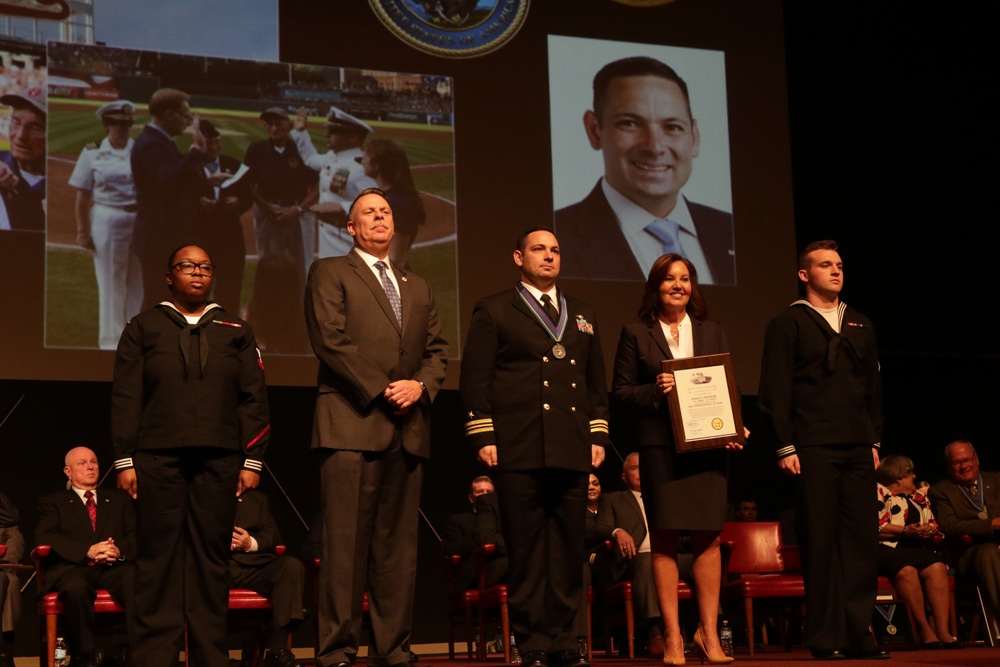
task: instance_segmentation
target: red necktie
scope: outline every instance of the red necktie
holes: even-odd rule
[[[92,530],[96,531],[96,516],[97,514],[96,505],[92,491],[87,490],[84,495],[86,499],[86,505],[92,528]]]

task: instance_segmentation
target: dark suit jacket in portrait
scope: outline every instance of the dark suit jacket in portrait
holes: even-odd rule
[[[612,385],[613,398],[628,409],[628,416],[633,419],[638,446],[671,446],[673,440],[668,401],[663,400],[654,406],[655,384],[656,376],[662,372],[661,360],[673,358],[659,322],[650,325],[640,322],[627,325],[622,329],[615,358]],[[689,316],[694,346],[694,355],[698,356],[722,353],[729,351],[724,331],[719,323],[711,320],[698,321]]]
[[[44,496],[39,500],[39,520],[36,532],[36,544],[49,544],[52,548],[49,558],[44,591],[48,592],[55,589],[62,575],[73,568],[90,566],[87,553],[91,546],[112,537],[127,563],[134,561],[136,555],[135,532],[135,517],[131,497],[118,489],[100,488],[96,491],[97,499],[97,511],[96,530],[92,529],[87,509],[80,497],[72,490],[64,490]]]
[[[198,229],[198,192],[203,179],[201,168],[205,161],[205,155],[196,149],[182,154],[172,138],[148,124],[135,140],[131,156],[131,164],[137,197],[136,224],[132,244],[133,252],[139,256],[143,267],[145,297],[143,304],[143,311],[167,297],[167,292],[163,278],[169,253],[183,244],[199,244]]]
[[[253,205],[246,179],[242,178],[228,187],[220,190],[217,197],[214,187],[205,178],[204,169],[200,169],[198,186],[199,210],[197,241],[210,257],[217,268],[213,283],[213,299],[231,312],[240,313],[240,296],[246,255],[244,234],[240,217]],[[240,169],[241,161],[226,155],[219,155],[220,170],[234,175]],[[201,198],[220,203],[210,207],[205,206]],[[232,197],[237,200],[233,203],[226,203],[226,199]]]
[[[603,192],[600,180],[585,199],[555,212],[555,232],[559,239],[562,258],[561,276],[565,279],[588,279],[645,281],[647,277],[634,255],[620,227],[616,216]],[[734,225],[732,215],[723,211],[688,201],[688,207],[697,232],[698,239],[713,276],[715,285],[736,285]],[[651,245],[659,242],[650,237]]]

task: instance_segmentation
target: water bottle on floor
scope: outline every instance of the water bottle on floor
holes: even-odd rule
[[[56,667],[67,667],[70,663],[70,659],[66,642],[63,637],[58,637],[54,646],[54,663]]]
[[[510,638],[510,655],[512,664],[520,664],[522,661],[513,633],[511,633]]]
[[[723,620],[719,635],[721,647],[726,656],[732,656],[733,654],[732,630],[727,620]]]

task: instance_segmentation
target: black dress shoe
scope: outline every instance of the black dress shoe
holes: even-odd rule
[[[814,659],[819,660],[826,660],[830,661],[835,660],[846,660],[847,658],[844,652],[838,649],[833,649],[829,650],[815,650],[811,651]]]
[[[549,662],[552,667],[591,667],[585,656],[581,655],[577,649],[565,649],[549,655]]]
[[[292,651],[286,648],[282,648],[277,650],[272,650],[268,652],[263,661],[264,667],[302,667],[297,661]]]
[[[947,643],[943,643],[943,649],[963,649],[967,647],[960,641],[956,639],[956,640]]]
[[[920,644],[921,648],[925,650],[941,650],[945,648],[945,643],[939,640],[929,642],[925,642],[921,641]]]
[[[544,651],[531,651],[526,653],[522,657],[522,667],[551,667],[546,654]]]
[[[861,660],[877,660],[890,659],[891,657],[890,652],[880,649],[875,648],[858,652],[851,652],[847,654],[848,658]]]

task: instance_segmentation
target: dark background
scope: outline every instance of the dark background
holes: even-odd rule
[[[998,360],[993,311],[997,216],[993,209],[997,131],[986,97],[998,78],[992,24],[976,4],[855,3],[793,2],[783,4],[788,99],[774,99],[773,113],[788,117],[794,202],[796,247],[819,238],[837,238],[846,264],[844,300],[872,318],[879,336],[886,413],[883,453],[904,453],[916,460],[918,477],[934,481],[944,476],[940,450],[953,437],[972,439],[987,470],[1000,467],[994,443]],[[29,544],[35,520],[34,498],[62,485],[62,454],[81,443],[93,447],[107,467],[111,460],[107,414],[110,387],[107,383],[0,380],[0,413],[4,414],[23,395],[24,399],[0,431],[0,488],[18,503]],[[317,505],[317,479],[308,450],[313,394],[310,387],[271,388],[273,431],[268,464],[306,518]],[[422,508],[439,530],[447,514],[464,509],[466,484],[479,471],[461,439],[462,410],[456,391],[444,391],[435,405],[434,454],[428,467]],[[351,64],[343,56],[362,48],[377,51],[386,34],[354,35],[340,51],[333,8],[319,10],[303,0],[282,3],[282,45],[294,40],[314,51],[328,46],[339,64]],[[788,500],[791,485],[778,474],[771,452],[751,440],[748,449],[733,461],[731,498],[748,492],[759,497],[763,518],[774,518]],[[423,528],[414,644],[445,640],[440,551],[432,532]],[[460,208],[472,197],[508,200],[549,186],[518,178],[518,165],[499,164],[493,181],[478,186],[459,180]],[[795,294],[794,259],[791,246],[781,241],[769,259],[787,272],[787,291],[778,295],[741,293],[739,309],[765,309],[769,317]],[[506,131],[544,134],[545,104],[528,105],[520,97],[503,110],[510,124],[495,129],[500,143]],[[306,535],[271,480],[264,481],[294,554]],[[548,32],[589,36],[584,7],[604,4],[552,2],[567,10]],[[678,10],[707,11],[773,9],[775,2],[724,2],[677,0]],[[18,635],[18,654],[34,652],[34,624],[29,595]],[[762,141],[753,154],[734,156],[734,161],[757,162],[765,175],[776,154]],[[637,10],[619,9],[614,27],[620,38],[637,40],[630,24]],[[600,475],[606,491],[621,488],[616,457],[612,453]],[[757,422],[753,386],[743,386],[745,419],[752,430]],[[731,339],[741,334],[741,315],[724,319]],[[748,196],[734,175],[736,210]],[[421,65],[427,58],[414,51],[414,71],[442,70]],[[727,52],[727,74],[756,63],[734,63]],[[471,307],[472,287],[464,287],[463,314]],[[539,162],[548,165],[547,143],[540,143]],[[734,131],[753,133],[732,116]],[[459,66],[471,71],[482,64],[470,59]],[[303,61],[291,53],[282,47],[282,60]],[[761,36],[749,29],[739,39],[751,41]],[[616,445],[625,454],[630,445],[616,436]],[[604,331],[605,346],[613,345],[613,332]],[[483,247],[497,247],[487,235]],[[724,299],[708,294],[713,306]],[[775,147],[779,159],[788,147]]]

